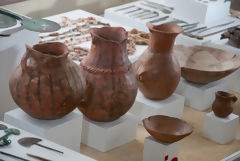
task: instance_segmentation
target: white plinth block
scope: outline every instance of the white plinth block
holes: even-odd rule
[[[195,22],[199,22],[203,24],[210,24],[214,22],[218,21],[225,18],[229,15],[230,3],[231,2],[226,2],[223,0],[212,1],[208,0],[176,0],[174,6],[175,10],[173,12],[173,17],[180,18],[186,21]]]
[[[178,158],[178,154],[179,150],[180,140],[179,142],[171,143],[172,144],[157,142],[159,141],[155,140],[152,136],[148,136],[150,137],[145,138],[144,143],[143,160],[144,161],[170,161],[174,159],[174,158]],[[167,157],[168,159],[166,160],[165,158]]]
[[[201,84],[192,83],[183,79],[182,78],[176,90],[176,93],[185,96],[185,105],[194,109],[201,111],[203,111],[211,107],[211,105],[213,102],[215,98],[215,92],[218,91],[226,91],[228,88],[227,82],[223,79],[224,80],[217,81],[203,85]]]
[[[225,144],[235,139],[235,138],[237,134],[239,122],[239,116],[235,115],[236,114],[231,114],[226,118],[220,118],[216,116],[215,115],[213,112],[209,112],[211,113],[206,114],[203,127],[202,134],[204,137],[209,139],[220,144]]]
[[[139,123],[140,124],[142,124],[142,120],[150,116],[155,115],[165,115],[167,116],[181,118],[182,116],[183,111],[184,107],[184,97],[180,95],[176,94],[174,94],[168,98],[164,100],[151,100],[145,97],[144,96],[139,90],[134,104],[130,110],[129,112],[130,112],[138,117]]]
[[[115,121],[111,122],[95,122],[90,120],[85,117],[84,116],[83,122],[82,143],[83,143],[89,146],[102,152],[105,152],[120,146],[136,139],[136,135],[138,123],[137,117],[130,113],[127,113],[119,119]]]
[[[52,141],[58,144],[62,145],[78,152],[80,151],[81,136],[82,130],[82,124],[83,116],[81,112],[77,111],[77,110],[72,112],[66,116],[60,119],[56,120],[41,120],[33,118],[27,114],[22,110],[19,108],[16,109],[5,113],[4,118],[4,122],[34,134]]]

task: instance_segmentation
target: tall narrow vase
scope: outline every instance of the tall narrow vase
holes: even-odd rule
[[[63,43],[59,43],[54,43],[38,44],[32,47],[26,46],[27,50],[21,61],[21,63],[15,70],[12,75],[10,79],[10,90],[13,98],[17,105],[23,109],[27,113],[31,116],[39,119],[50,120],[57,119],[62,117],[66,115],[72,111],[77,107],[78,101],[82,99],[85,87],[85,82],[81,74],[78,66],[68,58],[68,49]]]
[[[139,88],[146,98],[160,100],[165,99],[172,95],[176,88],[180,80],[181,74],[181,69],[179,64],[177,60],[172,53],[176,36],[182,32],[183,30],[181,27],[173,23],[168,23],[156,26],[151,25],[153,24],[148,23],[147,25],[150,31],[150,42],[149,46],[137,61],[135,65],[135,69],[136,77],[138,81]]]
[[[119,118],[123,115],[130,109],[134,102],[137,92],[137,85],[135,76],[133,71],[131,62],[129,61],[126,48],[127,42],[127,32],[123,28],[117,27],[104,27],[99,29],[95,28],[91,30],[92,40],[92,44],[90,52],[83,60],[80,65],[86,79],[87,87],[85,95],[84,100],[79,108],[83,113],[86,117],[92,120],[102,122],[106,122],[113,121]]]

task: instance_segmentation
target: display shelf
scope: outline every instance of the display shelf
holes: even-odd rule
[[[37,160],[27,156],[26,153],[28,153],[43,157],[50,160],[55,161],[95,161],[95,160],[89,157],[83,155],[78,152],[73,151],[67,148],[50,141],[28,132],[3,122],[0,122],[0,124],[4,124],[8,126],[10,128],[17,128],[20,130],[21,134],[17,136],[9,136],[9,138],[12,142],[9,146],[1,147],[1,151],[9,153],[28,159],[32,161],[39,161]],[[38,146],[34,145],[28,148],[26,147],[21,146],[18,142],[19,138],[20,139],[24,137],[33,137],[42,139],[43,140],[39,143],[41,144],[64,152],[64,154],[61,154],[45,149]],[[16,159],[9,159],[11,158],[0,154],[0,159],[2,159],[6,161],[16,161]],[[0,133],[0,137],[1,136],[5,133],[1,129]]]
[[[95,122],[90,120],[85,117],[84,117],[83,121],[83,125],[82,142],[83,143],[89,146],[102,152],[105,152],[115,148],[132,141],[136,139],[137,125],[138,127],[137,117],[130,113],[127,113],[119,119],[112,122]]]
[[[234,114],[230,114],[228,117],[224,118],[220,118],[216,116],[215,115],[213,112],[209,112],[211,113],[207,113],[205,117],[204,122],[202,133],[203,136],[215,142],[220,144],[224,144],[228,143],[236,138],[237,133],[239,124],[239,116],[238,116]]]
[[[176,90],[176,93],[185,96],[185,105],[192,108],[197,110],[202,111],[206,110],[211,107],[211,105],[215,97],[215,92],[218,91],[224,91],[228,89],[227,85],[227,81],[224,79],[210,83],[204,85],[200,84],[192,83],[183,79],[181,79],[179,84]]]
[[[229,156],[221,160],[222,161],[239,161],[240,159],[240,151],[238,151]]]
[[[182,19],[188,22],[199,22],[202,24],[211,24],[214,22],[218,22],[222,20],[227,18],[229,14],[230,6],[231,2],[226,2],[223,0],[212,1],[208,0],[203,0],[205,1],[199,0],[182,0],[180,1],[175,1],[174,7],[175,7],[173,14],[174,17]],[[186,5],[181,5],[184,4]]]
[[[174,158],[178,158],[179,149],[180,143],[180,141],[173,143],[162,143],[156,140],[151,136],[150,136],[146,138],[145,137],[144,144],[143,157],[143,161],[177,161],[176,159],[174,160]]]
[[[4,117],[4,122],[5,122],[12,125],[29,132],[50,140],[64,146],[76,151],[79,152],[80,148],[81,139],[82,127],[82,123],[83,117],[82,113],[78,111],[74,111],[71,113],[60,119],[56,120],[41,120],[33,118],[27,114],[22,110],[18,107],[17,109],[7,112]]]
[[[204,11],[202,8],[201,12],[195,12],[193,9],[191,14],[188,13],[187,15],[191,15],[191,18],[193,14],[196,14],[196,20],[191,19],[186,19],[184,16],[180,17],[177,16],[176,11],[174,11],[170,14],[166,14],[161,12],[158,10],[152,8],[146,7],[141,5],[142,1],[138,1],[119,6],[106,9],[104,13],[104,17],[113,21],[117,21],[122,24],[129,24],[127,25],[133,28],[136,28],[143,31],[148,32],[148,30],[146,26],[146,23],[159,18],[161,17],[170,16],[169,20],[161,21],[153,24],[159,24],[171,21],[176,18],[180,19],[181,20],[187,20],[188,23],[194,23],[198,22],[200,23],[198,19],[199,15],[204,15]],[[133,6],[133,5],[146,9],[148,9],[152,11],[159,12],[159,17],[157,18],[153,18],[145,20],[142,20],[134,18],[129,15],[125,14],[125,12],[129,11],[134,9],[124,10],[119,12],[118,9],[121,9],[126,7]],[[202,40],[194,39],[183,35],[179,35],[176,40],[177,45],[178,44],[191,45],[196,45],[196,44],[200,45],[206,43],[213,42],[220,39],[221,32],[217,34],[207,37]],[[209,27],[214,26],[217,24],[221,24],[229,22],[235,20],[236,22],[226,26],[216,28],[205,32],[201,34],[203,35],[208,34],[223,29],[240,24],[240,20],[238,20],[235,18],[228,16],[223,16],[226,18],[219,18],[219,21],[211,21],[210,19],[208,24],[205,24]],[[222,7],[215,5],[215,4],[219,2],[212,2],[210,3],[214,5],[211,5],[214,10],[218,12],[222,12],[221,15],[225,13],[220,9],[216,7],[221,7],[225,11],[227,7],[224,7],[225,3]],[[181,7],[182,5],[182,1],[178,1],[174,0],[174,2],[169,2],[167,3],[164,1],[154,1],[160,3],[165,3],[169,6],[169,4],[175,4],[180,3]],[[213,13],[209,11],[208,15],[212,15]],[[188,12],[189,11],[189,7],[184,11]],[[205,25],[203,24],[199,24],[199,27]],[[195,0],[184,0],[187,1],[197,1]],[[226,6],[230,5],[227,1]],[[200,4],[202,5],[202,2],[196,2]],[[206,6],[205,3],[203,6],[207,7]],[[185,5],[183,6],[187,6],[189,5]],[[172,6],[175,7],[176,9],[176,6]]]
[[[157,115],[165,115],[167,116],[181,118],[182,116],[183,111],[184,107],[184,97],[180,95],[176,94],[174,94],[168,98],[164,100],[153,100],[147,99],[139,90],[134,104],[130,110],[129,112],[130,112],[138,117],[139,124],[142,125],[142,120],[150,116]]]

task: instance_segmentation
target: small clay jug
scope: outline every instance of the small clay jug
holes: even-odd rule
[[[176,36],[184,30],[179,26],[173,23],[166,23],[161,25],[155,26],[147,22],[147,26],[150,31],[150,42],[148,47],[141,56],[140,56],[135,65],[135,69],[136,77],[138,81],[139,88],[145,97],[152,99],[160,100],[165,99],[172,95],[176,88],[180,80],[181,74],[181,69],[179,63],[175,57],[172,53]]]
[[[87,87],[84,97],[79,109],[85,116],[91,120],[95,121],[104,122],[108,122],[113,121],[119,118],[123,115],[130,109],[134,102],[136,97],[138,87],[131,63],[128,58],[127,49],[126,47],[127,43],[127,33],[124,28],[118,27],[104,27],[102,28],[94,28],[90,30],[92,38],[92,44],[90,52],[83,60],[80,65],[84,75],[86,79]]]
[[[233,104],[237,101],[237,97],[232,94],[222,91],[218,91],[217,93],[216,91],[216,96],[215,100],[212,105],[212,109],[216,116],[223,118],[225,118],[233,112]]]
[[[60,118],[66,115],[72,111],[77,107],[79,100],[81,100],[83,96],[86,85],[78,66],[73,61],[68,58],[68,48],[63,43],[55,42],[53,43],[47,43],[34,45],[33,48],[26,46],[26,52],[21,61],[20,65],[16,68],[11,77],[9,82],[10,90],[12,96],[17,105],[21,108],[32,117],[45,120],[52,120]]]

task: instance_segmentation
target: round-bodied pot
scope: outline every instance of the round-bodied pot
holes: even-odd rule
[[[146,23],[150,31],[150,41],[149,46],[139,58],[136,63],[135,66],[136,79],[137,79],[140,91],[142,92],[144,96],[150,99],[160,100],[165,99],[171,96],[175,90],[180,80],[181,74],[181,69],[179,63],[175,57],[172,53],[175,40],[176,36],[182,32],[183,30],[181,27],[173,23],[168,23],[156,26],[150,25],[152,24]]]
[[[237,97],[232,94],[222,91],[218,91],[217,93],[216,91],[216,96],[215,100],[212,105],[212,109],[215,115],[222,118],[225,118],[230,115],[233,111],[233,104],[238,100]]]
[[[136,97],[137,91],[137,84],[135,76],[133,70],[132,65],[128,58],[126,47],[127,43],[127,32],[123,28],[119,27],[104,27],[102,28],[97,28],[91,29],[92,43],[91,49],[89,54],[84,58],[80,65],[86,79],[87,87],[84,97],[84,99],[79,108],[79,109],[85,116],[91,120],[101,122],[108,122],[113,121],[119,118],[123,115],[130,109],[134,102]]]
[[[86,85],[78,66],[68,58],[68,50],[66,46],[62,43],[54,42],[56,43],[50,43],[38,44],[32,47],[26,46],[26,52],[21,61],[20,65],[16,68],[11,77],[9,82],[10,90],[12,96],[17,105],[21,108],[32,117],[45,120],[52,120],[60,118],[66,115],[75,109],[78,104],[78,101],[82,99],[84,91]]]

